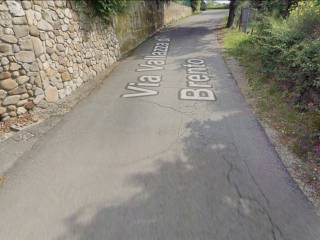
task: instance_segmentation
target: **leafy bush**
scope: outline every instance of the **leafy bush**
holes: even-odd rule
[[[280,85],[285,88],[296,92],[301,98],[296,101],[300,101],[303,96],[312,89],[320,94],[320,38],[320,6],[316,4],[316,0],[299,3],[298,7],[292,10],[290,16],[280,24],[276,25],[266,18],[261,22],[256,32],[251,39],[252,44],[255,44],[259,53],[262,65],[262,71],[269,76],[278,80]]]
[[[200,12],[201,4],[201,0],[192,0],[191,6],[194,12]]]
[[[76,0],[81,3],[88,5],[93,8],[96,14],[106,20],[109,20],[111,16],[115,15],[122,12],[126,7],[127,5],[127,0]]]
[[[114,15],[123,11],[126,6],[127,3],[126,0],[95,0],[94,2],[94,6],[96,10],[100,15],[105,16],[110,16]]]
[[[229,6],[229,4],[216,2],[210,2],[212,1],[208,2],[208,4],[207,8],[210,9],[227,9]]]
[[[254,21],[250,25],[251,34],[242,33],[234,29],[228,31],[223,40],[228,53],[237,58],[245,68],[251,88],[250,97],[254,98],[253,105],[257,108],[260,115],[283,134],[294,152],[304,159],[306,164],[304,175],[314,177],[314,169],[320,167],[320,4],[320,0],[304,0],[299,3],[297,8],[291,9],[289,17],[285,19],[281,17],[275,18],[259,10],[255,9]]]
[[[303,16],[309,12],[310,10],[315,12],[318,14],[320,14],[320,10],[319,6],[320,4],[320,0],[310,0],[306,1],[299,1],[297,5],[297,6],[291,9],[290,14],[291,16],[296,17]]]
[[[282,16],[286,14],[287,6],[286,7],[285,1],[273,0],[265,0],[263,1],[259,1],[258,0],[259,4],[257,7],[259,8],[259,10],[267,13],[271,13],[274,15],[282,15]],[[255,2],[257,1],[252,1]]]

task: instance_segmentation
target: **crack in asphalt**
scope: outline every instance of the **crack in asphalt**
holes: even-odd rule
[[[234,171],[241,171],[236,167],[235,167],[233,163],[227,160],[226,156],[222,156],[222,157],[229,167],[226,176],[227,182],[232,186],[233,186],[236,192],[239,199],[238,202],[238,206],[241,206],[241,200],[247,200],[256,204],[257,206],[256,210],[266,216],[268,220],[271,227],[271,232],[273,240],[278,240],[285,239],[284,235],[279,226],[275,223],[274,222],[270,214],[264,205],[254,198],[246,196],[243,195],[237,183],[232,180],[232,176],[231,176]],[[238,207],[237,210],[238,214],[244,217],[246,217],[247,216],[240,212],[240,207]],[[279,239],[277,236],[277,232],[279,233],[280,237]]]
[[[230,134],[232,141],[231,143],[235,150],[236,150],[237,154],[242,162],[243,162],[247,170],[249,175],[253,182],[255,184],[259,191],[262,195],[268,206],[269,204],[270,206],[270,202],[269,200],[263,191],[259,184],[256,180],[251,171],[248,164],[245,159],[242,158],[239,150],[236,144],[234,143],[237,141],[235,141],[233,133]]]

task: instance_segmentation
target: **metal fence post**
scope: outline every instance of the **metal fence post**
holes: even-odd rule
[[[239,27],[241,28],[242,32],[246,32],[248,27],[249,20],[251,12],[251,9],[248,7],[246,7],[241,9],[240,21],[240,25]]]

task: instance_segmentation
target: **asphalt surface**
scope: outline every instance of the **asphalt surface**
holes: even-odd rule
[[[320,223],[313,207],[299,190],[288,174],[261,127],[247,105],[223,60],[216,40],[217,22],[226,15],[226,11],[209,11],[184,20],[142,44],[131,56],[121,62],[104,84],[63,118],[59,124],[41,138],[29,153],[25,154],[7,174],[5,183],[0,190],[0,240],[103,240],[239,240],[320,240]],[[160,42],[166,42],[170,39],[166,62],[162,70],[150,71],[139,71],[146,63],[145,56],[151,55],[156,44]],[[183,66],[188,61],[199,64],[205,62],[203,68],[194,70],[201,72],[202,79],[209,75],[211,80],[193,83],[192,89],[206,89],[196,93],[188,90],[187,72],[191,67]],[[151,83],[137,78],[148,75],[161,76],[160,87],[141,87],[142,83]],[[143,93],[151,96],[130,97],[134,93]],[[134,86],[148,90],[132,90]],[[199,84],[209,85],[205,88],[199,88]],[[154,77],[155,85],[160,78]]]

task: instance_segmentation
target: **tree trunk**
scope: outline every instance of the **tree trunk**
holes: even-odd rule
[[[236,4],[237,0],[232,0],[230,1],[229,10],[229,15],[227,25],[226,27],[229,28],[233,26],[235,16]]]

